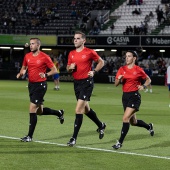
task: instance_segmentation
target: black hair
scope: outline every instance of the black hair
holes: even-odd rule
[[[137,52],[132,50],[130,50],[126,51],[132,53],[134,57],[138,58],[138,56]]]
[[[133,54],[133,57],[137,57],[136,58],[135,64],[138,65],[138,60],[137,62],[138,54],[137,52],[132,50],[129,50],[125,53],[129,52]]]

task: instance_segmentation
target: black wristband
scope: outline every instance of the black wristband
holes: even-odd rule
[[[95,70],[93,70],[94,74],[96,74],[98,72]]]
[[[145,90],[146,88],[146,86],[144,84],[142,85]]]
[[[45,75],[46,79],[48,76],[48,74],[46,72]]]

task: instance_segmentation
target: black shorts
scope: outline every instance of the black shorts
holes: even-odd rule
[[[29,90],[30,102],[34,103],[35,104],[43,104],[44,99],[43,98],[47,90],[47,82],[45,81],[43,82],[39,82],[33,83],[29,82],[28,88]]]
[[[136,111],[139,111],[139,109],[141,102],[141,96],[139,92],[137,91],[133,91],[135,92],[124,92],[122,96],[122,101],[124,109],[125,112],[126,108],[126,107],[135,108]]]
[[[74,87],[75,95],[77,100],[80,99],[86,101],[90,101],[90,98],[93,90],[94,82],[92,78],[86,78],[88,79],[74,80]]]

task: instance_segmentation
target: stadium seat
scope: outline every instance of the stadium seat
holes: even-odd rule
[[[148,23],[149,28],[148,31],[149,33],[157,27],[158,23],[157,24],[157,19],[156,15],[155,10],[159,4],[160,6],[160,8],[164,9],[164,6],[162,5],[160,0],[146,0],[148,1],[143,1],[145,2],[141,5],[127,5],[127,2],[124,3],[120,6],[113,12],[109,15],[112,16],[116,16],[118,17],[115,23],[114,22],[115,28],[113,31],[113,34],[120,33],[122,35],[126,28],[126,26],[130,26],[131,24],[132,28],[134,25],[139,26],[140,26],[141,22],[144,22],[145,16],[147,15],[152,11],[154,15],[154,17],[150,19],[150,20]],[[132,16],[132,11],[136,8],[140,8],[142,12],[141,14],[137,16],[137,15]],[[165,29],[165,33],[167,34],[170,33],[166,30]],[[103,31],[101,31],[100,34],[103,34]],[[122,32],[119,31],[121,30]],[[108,29],[110,29],[109,27]],[[124,31],[122,31],[123,29]]]

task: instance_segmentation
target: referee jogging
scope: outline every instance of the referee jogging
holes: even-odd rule
[[[20,71],[17,75],[17,79],[21,78],[26,72],[28,69],[29,81],[28,88],[29,92],[30,102],[29,109],[29,113],[30,117],[28,134],[22,138],[21,139],[22,142],[31,142],[33,137],[34,132],[37,122],[37,115],[56,115],[62,125],[64,123],[64,119],[63,114],[64,116],[64,110],[54,110],[50,108],[46,108],[48,107],[43,108],[44,96],[47,90],[47,77],[53,75],[57,73],[56,67],[54,65],[50,57],[41,51],[40,50],[41,42],[39,38],[31,38],[30,41],[30,51],[32,52],[27,53],[24,58],[22,67]],[[47,68],[51,71],[47,72],[46,73]]]

